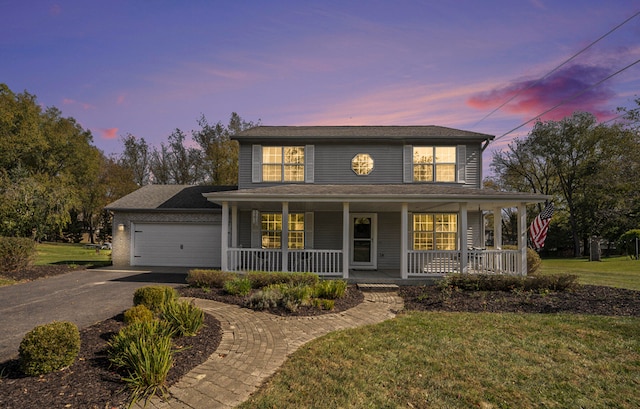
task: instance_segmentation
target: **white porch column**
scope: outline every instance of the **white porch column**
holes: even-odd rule
[[[288,221],[289,211],[288,202],[282,202],[282,230],[281,245],[282,267],[282,271],[287,272],[288,270],[288,253],[289,231]]]
[[[468,218],[467,203],[460,203],[460,248],[461,252],[460,269],[460,273],[467,273],[468,249],[468,231]]]
[[[228,202],[222,202],[222,210],[221,233],[221,271],[228,271],[228,239],[229,216],[229,207]]]
[[[401,212],[401,230],[400,253],[400,269],[402,279],[408,279],[408,231],[409,233],[408,224],[408,203],[402,203]]]
[[[238,248],[238,212],[237,205],[232,205],[231,208],[231,244],[232,248]]]
[[[493,210],[494,222],[494,226],[493,230],[494,234],[494,247],[497,251],[502,249],[502,212],[501,214],[502,209],[499,207],[495,207]]]
[[[342,277],[346,279],[349,277],[350,246],[350,233],[349,235],[350,227],[350,216],[349,203],[344,201],[343,206],[343,244],[342,248],[343,256],[343,267],[342,265],[343,272]]]
[[[527,275],[527,230],[526,203],[520,203],[517,208],[518,214],[518,221],[517,225],[518,231],[518,248],[520,252],[520,257],[519,264],[520,270],[522,275]]]

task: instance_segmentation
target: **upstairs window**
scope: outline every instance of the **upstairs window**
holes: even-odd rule
[[[304,146],[262,146],[262,180],[265,182],[303,182],[305,178],[304,172],[305,150]]]
[[[420,182],[456,182],[456,147],[441,147],[427,146],[417,147],[413,147],[413,181]]]
[[[457,250],[457,214],[439,214],[417,213],[413,215],[412,233],[413,239],[413,250]]]
[[[360,153],[353,157],[351,164],[352,171],[357,175],[362,176],[369,175],[372,171],[374,166],[374,162],[372,158],[369,154],[364,153]]]

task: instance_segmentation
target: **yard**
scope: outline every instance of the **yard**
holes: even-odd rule
[[[577,275],[581,284],[603,285],[631,289],[640,290],[640,260],[634,260],[625,256],[606,257],[598,262],[591,262],[587,258],[543,259],[541,274],[556,274],[565,273]]]

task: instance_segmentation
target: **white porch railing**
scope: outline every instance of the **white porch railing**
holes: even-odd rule
[[[518,262],[520,252],[517,250],[467,250],[467,258],[466,267],[463,272],[481,274],[508,274],[515,275],[520,274],[520,270]],[[408,253],[408,276],[422,276],[426,274],[439,274],[461,272],[461,251],[418,251],[410,250]]]
[[[288,250],[287,271],[294,272],[310,272],[325,275],[342,275],[342,250]],[[282,250],[278,249],[229,248],[227,251],[228,262],[227,267],[229,271],[284,271],[282,261]]]

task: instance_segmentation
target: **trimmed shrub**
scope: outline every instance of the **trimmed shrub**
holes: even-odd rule
[[[342,280],[327,280],[318,282],[313,288],[314,290],[314,295],[316,298],[327,299],[337,299],[343,297],[346,291],[347,287],[346,281]]]
[[[142,304],[130,308],[124,312],[124,322],[128,325],[137,322],[146,321],[150,321],[154,319],[154,315],[152,311]]]
[[[197,269],[189,270],[186,281],[190,286],[204,288],[223,288],[225,283],[232,280],[237,277],[237,274],[219,270]]]
[[[443,289],[457,289],[463,291],[570,291],[578,287],[577,276],[564,274],[565,275],[533,276],[535,277],[525,276],[497,275],[483,274],[451,274],[446,277],[441,284]]]
[[[195,336],[202,327],[204,323],[204,314],[203,310],[197,307],[193,301],[189,302],[185,301],[173,301],[165,304],[162,313],[162,318],[171,324],[177,335],[182,336]]]
[[[173,363],[172,350],[172,337],[173,331],[170,324],[163,321],[154,320],[134,323],[124,328],[109,341],[109,349],[108,353],[110,362],[128,373],[122,379],[132,390],[132,405],[141,397],[166,393],[165,382],[169,371]]]
[[[266,287],[270,285],[279,284],[289,284],[294,286],[301,285],[314,285],[319,281],[319,277],[315,274],[311,273],[297,273],[275,272],[253,271],[247,273],[246,277],[251,281],[252,288],[258,289]]]
[[[36,245],[34,240],[27,238],[5,237],[0,237],[0,272],[13,272],[27,268],[31,266],[36,255]]]
[[[176,290],[168,286],[148,286],[137,289],[134,293],[133,302],[135,306],[140,305],[144,305],[150,310],[155,313],[160,313],[165,303],[176,300],[178,297]]]
[[[49,324],[38,326],[26,334],[19,347],[19,359],[21,370],[27,375],[32,376],[49,373],[70,366],[75,361],[80,349],[80,336],[78,328],[75,324],[68,322],[54,322]]]
[[[527,275],[535,275],[538,271],[542,263],[542,261],[538,253],[534,249],[527,247]],[[510,250],[517,250],[517,246],[508,245],[504,245],[501,249]]]
[[[238,277],[230,281],[225,282],[224,287],[224,291],[229,294],[233,295],[237,295],[244,296],[249,294],[251,290],[252,286],[250,280],[246,278],[240,278]]]

